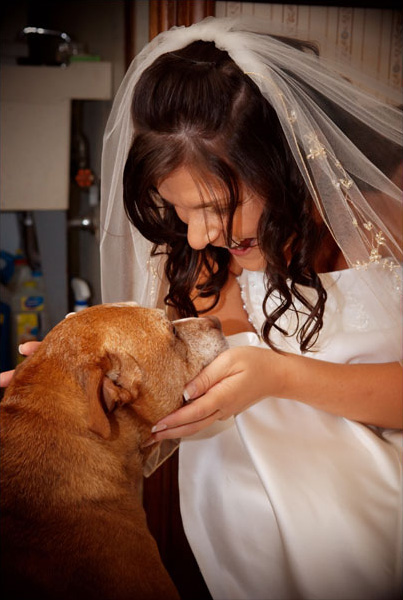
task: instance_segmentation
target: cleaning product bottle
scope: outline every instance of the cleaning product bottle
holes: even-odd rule
[[[91,295],[90,289],[88,283],[84,280],[80,278],[74,277],[71,281],[72,288],[74,297],[74,312],[78,312],[88,307],[88,303]]]
[[[11,335],[11,309],[9,304],[0,299],[0,371],[4,371],[11,370],[13,366],[13,363],[11,359],[10,343]],[[1,297],[3,297],[3,287],[1,283],[0,285]]]
[[[12,356],[14,360],[14,364],[18,365],[23,359],[18,350],[19,345],[27,341],[36,340],[41,340],[45,332],[44,329],[43,317],[45,308],[45,299],[41,274],[37,273],[34,275],[24,259],[19,256],[16,259],[16,265],[15,276],[11,282],[11,303],[12,323],[11,327],[12,333]]]
[[[48,313],[48,309],[46,301],[45,283],[43,275],[41,270],[38,269],[32,272],[32,280],[34,283],[33,289],[35,290],[36,300],[31,300],[31,306],[33,302],[33,305],[39,314],[39,338],[43,339],[48,332],[50,328]]]
[[[32,273],[27,260],[23,254],[22,250],[17,250],[14,259],[14,264],[13,273],[11,277],[7,283],[7,285],[11,293],[15,293],[15,292],[23,283],[31,278],[31,273]]]
[[[8,284],[14,272],[14,256],[4,250],[0,250],[0,371],[6,371],[12,369],[13,365],[11,358],[11,293],[8,287]]]

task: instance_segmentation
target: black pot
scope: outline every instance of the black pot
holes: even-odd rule
[[[37,65],[60,66],[69,64],[72,51],[72,42],[70,36],[63,32],[36,27],[25,27],[21,34],[27,39],[29,53],[28,57],[18,62],[33,65]]]

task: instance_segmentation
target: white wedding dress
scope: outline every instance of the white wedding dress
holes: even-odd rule
[[[291,600],[328,600],[385,599],[401,597],[402,545],[402,432],[376,429],[320,411],[295,401],[267,398],[232,419],[220,422],[200,433],[181,442],[179,474],[182,516],[186,533],[202,573],[214,600]],[[380,313],[367,298],[365,278],[373,276],[370,268],[364,275],[352,269],[321,275],[328,297],[324,322],[314,358],[343,363],[399,361],[396,351],[400,346],[401,327]],[[263,273],[244,271],[239,280],[246,309],[258,332],[264,319],[261,307],[264,294]],[[267,347],[256,334],[242,333],[229,337],[230,346],[251,345]],[[280,339],[276,340],[287,351],[300,352],[295,338]],[[389,286],[386,276],[384,293],[395,293]]]

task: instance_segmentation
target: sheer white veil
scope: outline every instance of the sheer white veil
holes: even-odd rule
[[[163,270],[164,257],[150,257],[151,246],[130,223],[124,211],[122,183],[124,167],[134,133],[131,117],[131,100],[136,83],[142,72],[162,54],[182,48],[197,40],[212,41],[220,49],[225,50],[243,71],[253,80],[276,111],[294,157],[319,211],[350,266],[362,273],[374,268],[375,275],[368,286],[382,313],[388,312],[392,323],[400,327],[401,311],[401,282],[402,192],[398,185],[398,163],[395,149],[402,144],[402,112],[389,101],[399,102],[395,92],[376,84],[380,92],[379,98],[363,90],[370,86],[359,73],[347,72],[345,66],[340,76],[336,66],[312,53],[303,52],[265,33],[267,26],[259,20],[210,17],[193,26],[174,28],[157,36],[133,61],[116,96],[105,132],[101,181],[101,265],[103,302],[134,300],[145,306],[161,306],[166,287]]]

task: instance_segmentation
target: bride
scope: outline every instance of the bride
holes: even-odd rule
[[[117,95],[105,134],[102,181],[102,251],[103,301],[134,300],[153,307],[164,302],[182,316],[214,314],[220,318],[231,346],[186,387],[186,405],[153,427],[152,441],[181,439],[179,472],[182,516],[189,542],[214,599],[360,599],[398,597],[401,584],[402,428],[401,383],[401,189],[401,112],[361,91],[315,54],[306,44],[265,34],[256,22],[211,18],[187,28],[175,28],[155,38],[133,62]]]

